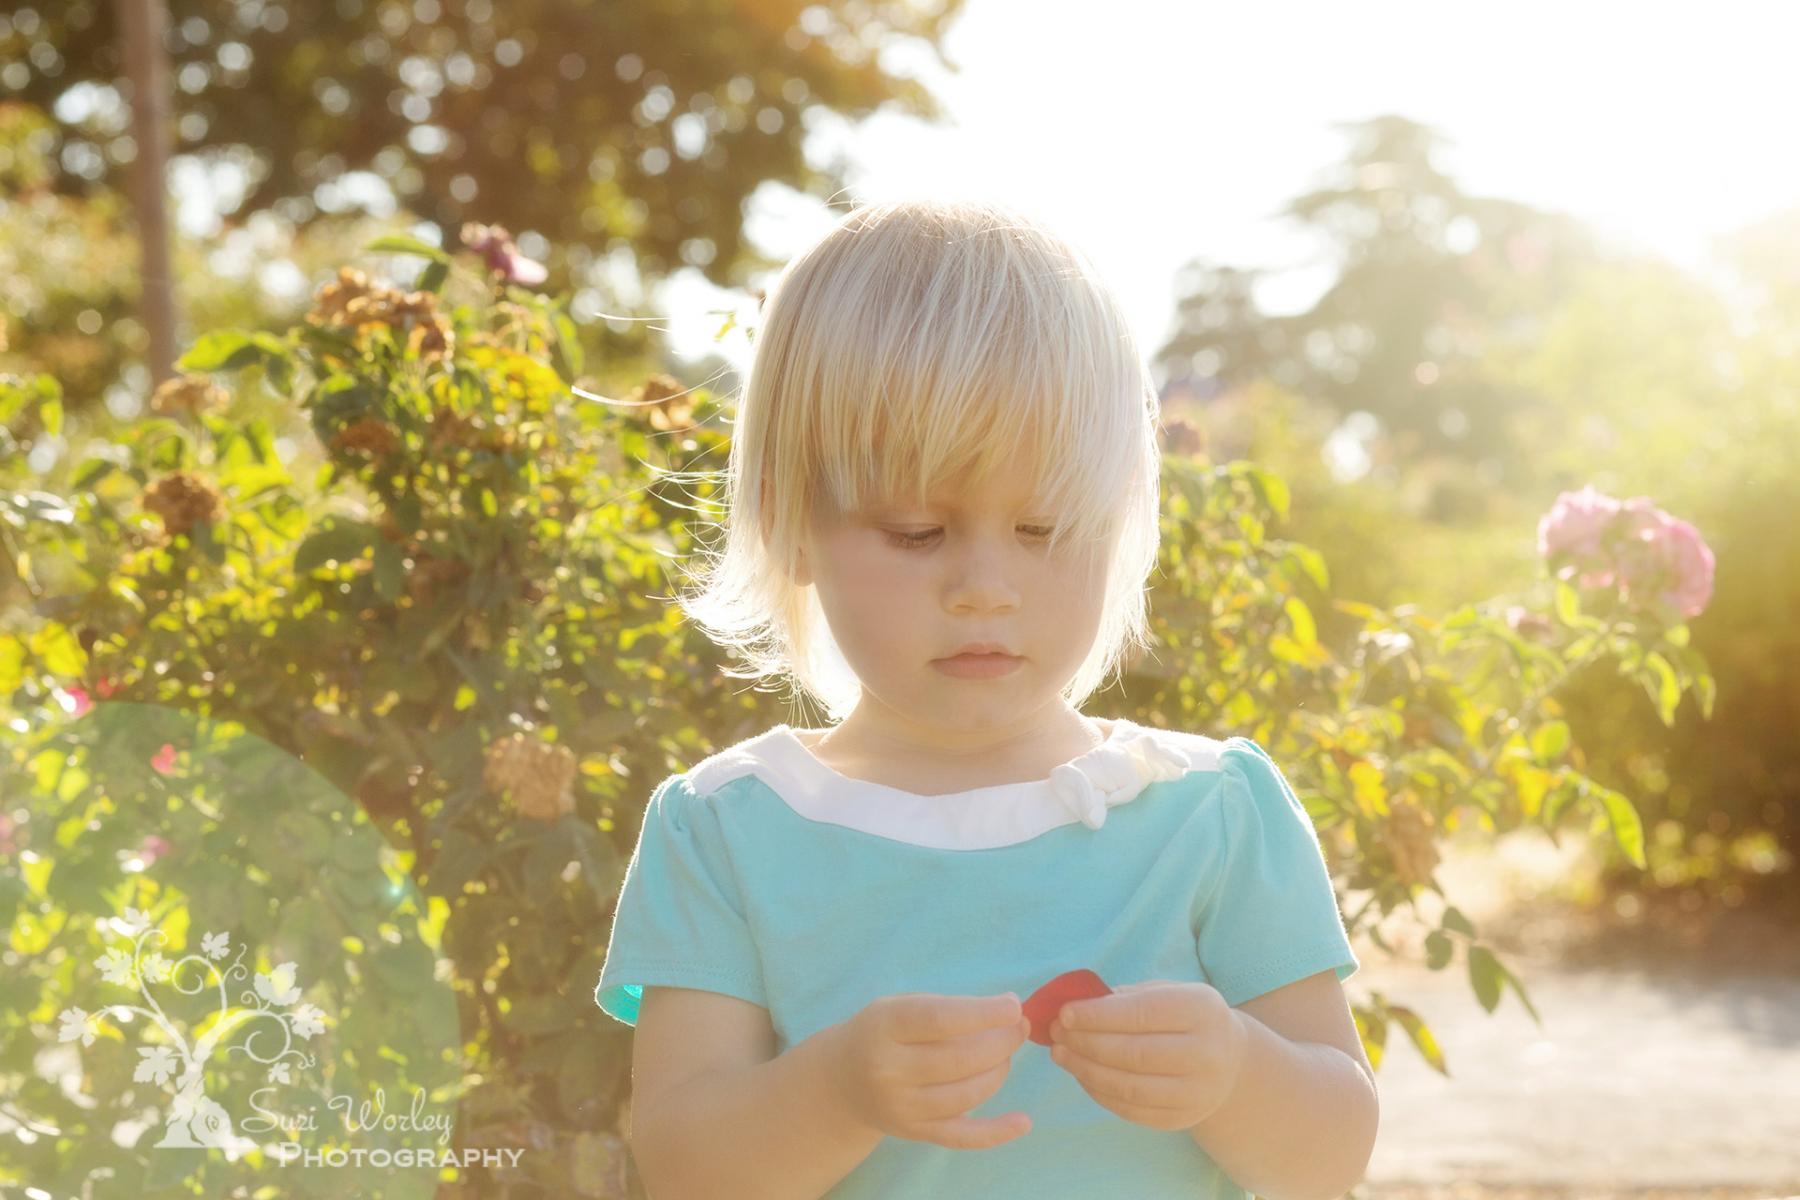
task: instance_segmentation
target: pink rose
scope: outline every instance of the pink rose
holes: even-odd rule
[[[65,709],[71,716],[79,717],[92,707],[92,701],[85,689],[78,686],[65,689],[65,694],[69,697],[69,701],[64,704]]]
[[[547,277],[547,269],[541,264],[518,253],[508,231],[502,226],[492,226],[472,222],[464,224],[462,238],[468,248],[483,258],[489,269],[513,283],[532,285],[543,283]]]
[[[1580,491],[1559,493],[1551,508],[1540,520],[1537,533],[1539,555],[1557,568],[1556,575],[1566,579],[1581,570],[1583,584],[1602,587],[1613,581],[1605,539],[1606,532],[1623,508],[1618,500],[1598,491],[1590,483]]]
[[[1597,491],[1590,483],[1579,492],[1562,492],[1538,526],[1538,550],[1561,579],[1580,572],[1580,582],[1587,586],[1618,585],[1622,599],[1638,607],[1660,599],[1690,617],[1699,614],[1709,602],[1713,588],[1714,554],[1693,526],[1668,514],[1645,495],[1621,501]]]
[[[150,765],[161,774],[168,774],[175,769],[177,754],[172,744],[165,743],[150,761]]]
[[[1713,590],[1715,556],[1693,525],[1657,508],[1641,496],[1628,503],[1622,515],[1617,558],[1622,595],[1634,604],[1661,598],[1686,616],[1695,616],[1707,606]]]
[[[135,852],[147,867],[159,858],[169,853],[172,847],[168,841],[160,836],[152,834],[145,837]]]

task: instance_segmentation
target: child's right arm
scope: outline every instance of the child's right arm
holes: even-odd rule
[[[908,994],[879,998],[843,1023],[827,1027],[767,1061],[732,1060],[729,1065],[700,1073],[633,1103],[630,1143],[651,1200],[685,1200],[726,1195],[773,1200],[818,1200],[861,1163],[889,1135],[966,1149],[987,1148],[1025,1133],[1030,1121],[1021,1114],[979,1119],[962,1115],[997,1092],[1008,1074],[1010,1058],[1030,1030],[1016,998]],[[704,1011],[710,1003],[738,1003],[706,992],[651,988],[673,1006],[647,999],[639,1018],[639,1037],[648,1018],[654,1046],[668,1033],[709,1028]]]

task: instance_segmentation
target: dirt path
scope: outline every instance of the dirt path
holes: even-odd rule
[[[1348,985],[1352,991],[1375,989],[1421,1013],[1443,1046],[1451,1078],[1433,1072],[1401,1030],[1392,1031],[1379,1075],[1383,1126],[1359,1200],[1424,1200],[1623,1196],[1636,1197],[1800,1198],[1800,931],[1729,921],[1715,925],[1709,942],[1674,922],[1659,922],[1649,936],[1593,935],[1593,923],[1550,895],[1552,884],[1592,868],[1592,850],[1575,840],[1559,855],[1542,836],[1519,834],[1489,852],[1453,847],[1438,878],[1522,980],[1544,1022],[1541,1028],[1509,990],[1491,1015],[1474,999],[1462,958],[1440,973],[1359,942],[1363,971]],[[1419,901],[1434,922],[1439,903],[1433,894]]]

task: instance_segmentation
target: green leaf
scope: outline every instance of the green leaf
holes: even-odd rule
[[[404,568],[402,551],[399,546],[383,538],[376,542],[373,563],[373,581],[377,595],[382,599],[389,602],[395,601],[404,589]]]
[[[1647,691],[1656,705],[1659,716],[1666,726],[1672,726],[1681,693],[1681,687],[1675,670],[1671,663],[1659,653],[1651,652],[1644,659],[1649,672],[1642,678]]]
[[[1289,596],[1285,602],[1284,609],[1293,626],[1295,640],[1305,647],[1311,647],[1317,645],[1317,636],[1316,625],[1307,605],[1297,597]]]
[[[1460,910],[1454,906],[1448,906],[1443,916],[1441,926],[1472,938],[1476,936],[1476,931],[1474,926]]]
[[[573,1003],[568,999],[552,994],[527,995],[514,1000],[510,1009],[501,1015],[501,1023],[516,1033],[537,1034],[557,1032],[576,1024]]]
[[[52,436],[59,436],[62,430],[64,409],[60,399],[53,398],[43,401],[40,405],[40,417],[46,432]]]
[[[1555,585],[1555,611],[1560,621],[1566,626],[1574,626],[1579,622],[1580,614],[1579,594],[1573,586],[1565,580],[1558,579]]]
[[[120,469],[117,464],[107,459],[96,458],[85,462],[74,478],[73,485],[77,490],[87,490],[111,473]]]
[[[1428,1025],[1412,1010],[1402,1006],[1388,1005],[1388,1013],[1400,1023],[1427,1063],[1440,1073],[1448,1077],[1449,1073],[1443,1052]]]
[[[1552,720],[1538,727],[1531,735],[1531,745],[1534,756],[1540,763],[1549,764],[1561,756],[1567,749],[1571,740],[1570,729],[1567,723],[1561,720]]]
[[[1278,518],[1286,518],[1289,512],[1290,494],[1287,484],[1281,477],[1261,467],[1251,466],[1247,471],[1259,496]]]
[[[574,380],[582,371],[584,355],[576,325],[566,314],[558,312],[552,320],[557,332],[557,338],[554,348],[561,371],[565,379]]]
[[[1486,1012],[1493,1013],[1501,998],[1503,983],[1503,970],[1494,955],[1484,946],[1472,945],[1468,952],[1469,975],[1478,1000]]]
[[[255,338],[250,332],[241,330],[216,330],[201,335],[175,365],[183,371],[208,372],[237,369],[263,357],[267,350],[267,345]]]
[[[32,653],[48,672],[61,678],[79,678],[85,670],[87,657],[78,640],[66,626],[52,621],[32,634],[30,642]]]
[[[15,635],[0,635],[0,697],[8,697],[23,683],[26,654],[25,646]]]
[[[309,536],[296,551],[294,568],[297,573],[304,574],[329,561],[348,563],[359,560],[367,547],[377,540],[378,533],[368,524],[354,521],[339,520]]]
[[[444,259],[436,259],[430,263],[420,275],[416,289],[436,294],[440,292],[449,272],[449,262]]]
[[[376,253],[383,252],[417,254],[437,262],[449,263],[452,257],[443,250],[420,239],[406,235],[384,235],[365,244],[361,249],[366,253]]]
[[[1598,801],[1602,811],[1610,823],[1616,842],[1629,860],[1641,870],[1646,869],[1643,829],[1640,816],[1630,801],[1624,794],[1584,778],[1579,782],[1584,797]]]
[[[1322,555],[1311,547],[1295,544],[1288,547],[1287,553],[1293,559],[1298,561],[1306,574],[1322,592],[1329,591],[1330,586],[1328,569]]]
[[[1438,930],[1434,930],[1426,935],[1427,967],[1434,971],[1441,970],[1449,964],[1453,957],[1454,945],[1451,939]]]
[[[482,843],[458,830],[450,830],[444,836],[438,855],[429,868],[426,881],[433,893],[441,896],[454,897],[460,894],[465,884],[477,876],[486,867],[490,850]]]

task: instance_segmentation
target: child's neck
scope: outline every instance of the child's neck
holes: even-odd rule
[[[950,794],[998,785],[1047,779],[1056,768],[1101,744],[1112,734],[1113,722],[1090,718],[1072,710],[1065,710],[1023,734],[1000,738],[991,744],[950,749],[924,741],[916,734],[876,728],[874,721],[855,722],[855,714],[831,729],[793,731],[814,757],[841,775],[922,795]]]

